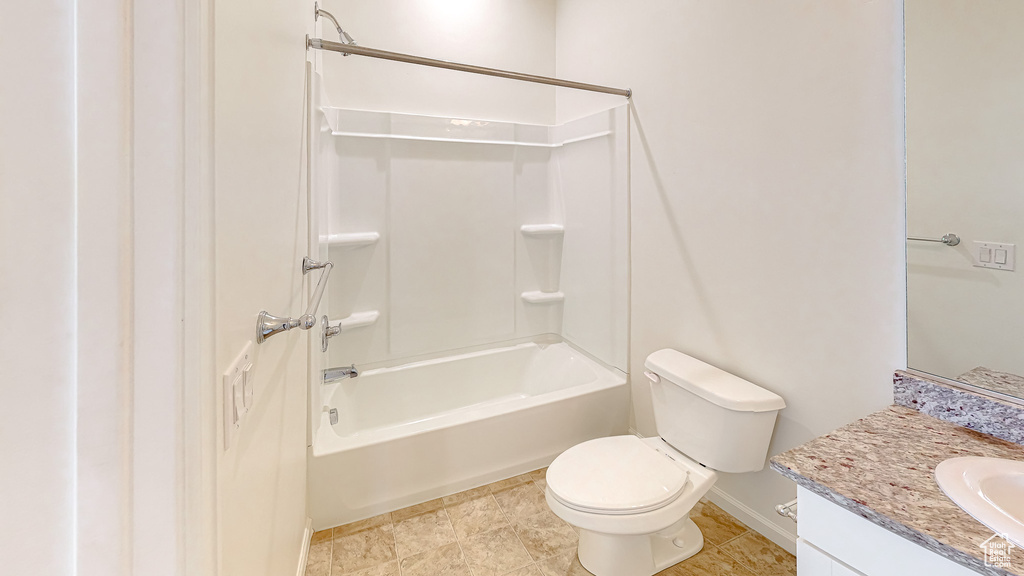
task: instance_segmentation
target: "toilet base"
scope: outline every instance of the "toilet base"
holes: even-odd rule
[[[702,549],[704,543],[702,534],[694,522],[688,517],[676,525],[679,529],[655,534],[641,535],[619,535],[600,533],[584,529],[580,530],[578,553],[580,563],[595,576],[651,576],[694,555]]]

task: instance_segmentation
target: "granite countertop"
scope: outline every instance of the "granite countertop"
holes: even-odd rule
[[[983,574],[1024,576],[1017,565],[1010,571],[985,566],[983,552],[979,545],[994,533],[961,509],[942,493],[933,477],[935,466],[946,459],[959,456],[980,456],[1004,458],[1024,461],[1024,447],[898,406],[892,406],[772,458],[770,467],[811,491],[899,535]]]

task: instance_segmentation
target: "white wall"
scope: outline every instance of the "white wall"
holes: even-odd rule
[[[203,362],[199,338],[185,341],[205,317],[186,313],[207,293],[199,279],[206,260],[185,258],[198,253],[202,214],[186,215],[183,208],[209,190],[197,185],[186,192],[185,139],[197,127],[184,119],[195,112],[197,85],[185,85],[185,59],[198,55],[197,44],[185,40],[199,28],[185,23],[199,2],[174,1],[142,5],[113,0],[86,3],[48,2],[0,6],[0,67],[5,75],[0,94],[0,314],[13,324],[0,338],[0,411],[0,455],[4,462],[0,483],[6,497],[0,517],[0,556],[5,572],[47,575],[88,574],[186,574],[208,572],[209,503],[200,494],[213,466],[202,467],[201,384],[185,375]],[[25,22],[53,21],[55,37],[65,40],[25,51],[20,48],[37,40]],[[196,301],[185,297],[186,287],[195,289]],[[155,22],[160,29],[134,35]]]
[[[327,0],[320,5],[336,16],[343,28],[362,46],[457,62],[550,76],[554,73],[554,40],[555,0],[380,0],[369,2]],[[552,87],[363,57],[324,53],[323,61],[325,85],[330,105],[346,108],[547,124],[554,121],[554,93]],[[338,37],[330,22],[323,18],[323,39],[337,41]]]
[[[276,315],[299,316],[305,307],[301,260],[308,252],[306,198],[303,151],[305,84],[303,37],[312,31],[313,2],[260,1],[215,3],[215,177],[217,372],[225,370],[248,340],[254,340],[256,317],[261,309]],[[306,521],[305,456],[307,332],[297,331],[276,336],[256,348],[254,406],[245,418],[236,444],[218,457],[219,544],[222,576],[246,576],[295,574]]]
[[[48,33],[56,37],[73,38],[75,22],[69,1],[52,0],[26,3],[4,3],[0,10],[0,68],[4,75],[0,88],[0,228],[0,309],[6,328],[0,332],[0,484],[3,501],[0,517],[0,555],[5,573],[53,576],[70,574],[74,571],[75,443],[75,292],[74,45],[70,42],[39,43],[38,28],[25,23],[46,21]]]
[[[676,1],[559,0],[557,18],[557,72],[560,77],[634,89],[631,158],[632,230],[632,303],[631,372],[637,375],[647,354],[664,346],[679,349],[781,394],[788,404],[778,423],[770,452],[783,451],[891,403],[892,370],[905,366],[903,239],[904,232],[901,2],[736,0],[725,2]],[[718,486],[730,497],[768,519],[777,530],[793,533],[796,525],[775,515],[771,506],[794,497],[794,484],[769,471],[720,478]],[[607,98],[560,89],[558,96],[559,121],[607,104]],[[634,379],[635,426],[644,434],[655,433],[645,380]]]
[[[963,240],[957,248],[922,242],[908,243],[909,367],[953,378],[978,366],[1024,375],[1024,358],[1019,351],[1024,335],[1024,268],[1013,272],[973,267],[974,241],[1009,243],[1024,248],[1024,172],[1021,168],[1021,151],[1024,147],[1024,34],[1024,3],[1007,0],[913,0],[906,3],[907,42],[908,230],[912,236],[938,237],[953,231]],[[1023,253],[1016,258],[1021,267]]]
[[[345,330],[331,340],[329,365],[369,365],[546,334],[560,334],[603,361],[625,370],[628,332],[627,157],[628,111],[625,104],[557,127],[498,122],[453,123],[451,119],[403,114],[327,109],[329,130],[317,131],[328,147],[322,161],[329,176],[319,189],[326,200],[326,239],[349,233],[379,233],[379,240],[367,246],[332,245],[328,254],[339,270],[327,290],[333,322],[354,314],[379,313],[379,318],[369,326]],[[565,234],[538,237],[520,233],[522,225],[555,224],[564,226]],[[522,294],[537,291],[565,293],[565,302],[537,304],[523,301]]]

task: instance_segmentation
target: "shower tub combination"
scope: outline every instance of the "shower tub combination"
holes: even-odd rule
[[[534,341],[407,364],[364,371],[359,377],[323,386],[324,409],[311,449],[308,478],[314,529],[324,529],[408,506],[546,466],[563,450],[589,439],[624,433],[628,426],[629,389],[625,375],[594,360],[564,341]],[[337,424],[330,424],[329,409],[337,410]]]

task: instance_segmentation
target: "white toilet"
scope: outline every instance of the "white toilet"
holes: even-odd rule
[[[650,354],[645,363],[651,388],[656,427],[660,437],[643,439],[633,436],[618,436],[586,441],[563,452],[548,467],[546,501],[555,514],[580,529],[578,554],[582,566],[597,576],[650,576],[697,553],[703,546],[703,536],[688,514],[716,481],[716,471],[735,473],[762,470],[778,412],[786,406],[781,396],[675,350],[665,349]]]

